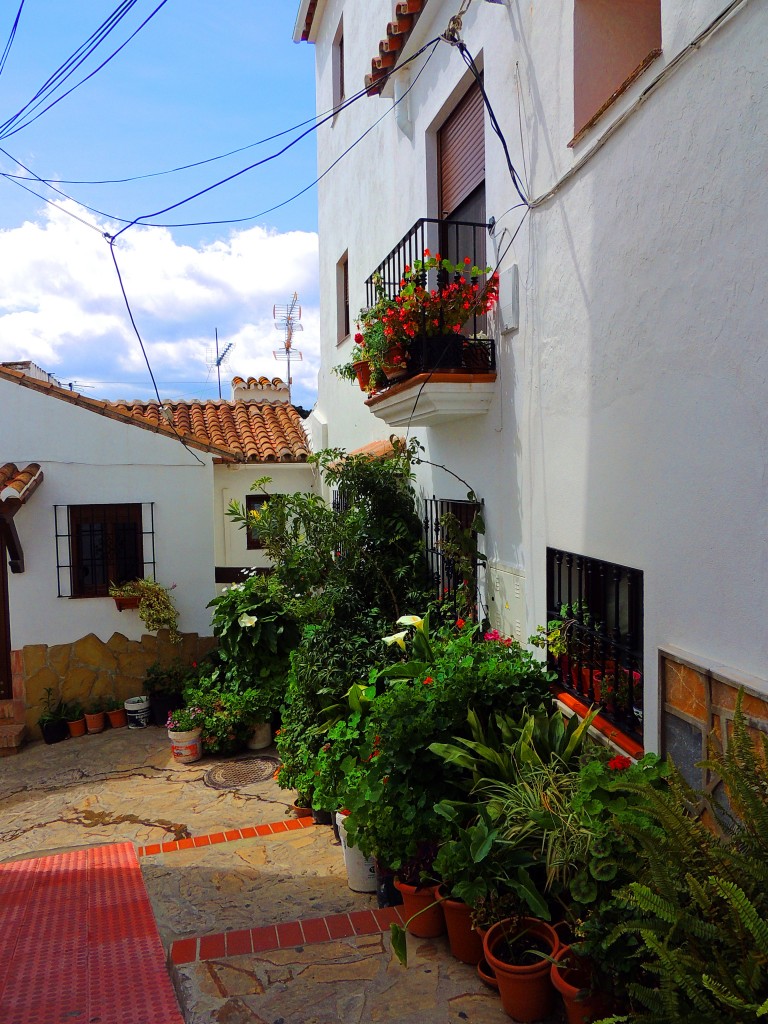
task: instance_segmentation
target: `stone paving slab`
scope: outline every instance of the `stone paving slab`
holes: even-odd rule
[[[41,741],[28,745],[20,754],[0,761],[0,862],[19,857],[123,841],[143,845],[279,820],[288,813],[291,795],[281,790],[273,779],[228,791],[216,790],[203,784],[203,775],[217,760],[210,758],[187,766],[173,761],[166,731],[152,726],[141,730],[117,729],[48,746]]]
[[[166,947],[177,938],[245,928],[376,907],[375,896],[353,893],[349,888],[340,845],[335,841],[332,829],[326,826],[312,826],[300,830],[142,856],[141,863],[145,884],[151,900],[160,932]]]
[[[388,935],[379,934],[176,966],[171,972],[187,1024],[370,1024],[462,1024],[508,1024],[510,1019],[502,1010],[498,995],[483,986],[474,969],[451,958],[444,939],[426,940],[409,937],[409,968],[403,968],[392,955]]]

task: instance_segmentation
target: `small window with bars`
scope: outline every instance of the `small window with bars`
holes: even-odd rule
[[[550,659],[559,672],[563,688],[588,704],[600,704],[603,714],[629,735],[642,742],[643,699],[643,574],[640,570],[552,548],[547,548],[547,609]]]
[[[139,578],[154,578],[155,560],[154,533],[154,508],[153,503],[54,505],[57,564],[58,596],[77,598],[108,596],[109,587]]]
[[[456,617],[477,618],[478,558],[478,520],[482,513],[482,503],[466,500],[439,499],[434,496],[430,499],[424,499],[423,524],[428,574],[433,584],[436,599]]]
[[[245,501],[246,513],[250,522],[253,513],[258,517],[271,497],[270,495],[247,494]],[[246,532],[247,540],[247,550],[262,550],[264,545],[259,535],[258,528],[254,526],[249,525]]]

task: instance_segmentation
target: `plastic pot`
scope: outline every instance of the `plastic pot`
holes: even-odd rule
[[[555,993],[550,980],[550,962],[546,959],[534,959],[529,963],[508,963],[505,947],[509,941],[530,941],[530,945],[550,957],[560,947],[557,934],[548,923],[535,918],[524,918],[519,921],[503,921],[493,925],[483,939],[485,958],[497,980],[503,1008],[509,1016],[524,1024],[548,1017],[552,1011]]]
[[[403,900],[403,913],[407,921],[406,928],[409,933],[417,937],[430,938],[444,934],[446,930],[445,921],[442,904],[437,902],[437,886],[427,886],[419,888],[400,882],[396,877],[394,884],[397,890],[401,893]],[[409,920],[416,913],[420,914],[411,921]]]

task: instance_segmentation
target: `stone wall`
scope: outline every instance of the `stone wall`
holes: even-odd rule
[[[12,652],[13,685],[14,697],[24,701],[26,724],[32,736],[40,738],[40,731],[37,723],[41,709],[40,702],[47,687],[52,687],[55,694],[65,701],[76,700],[86,706],[96,698],[113,697],[120,701],[142,693],[147,668],[156,661],[166,665],[179,658],[187,665],[199,660],[216,647],[215,637],[202,637],[197,634],[183,634],[181,644],[171,644],[167,630],[162,630],[156,635],[145,634],[140,641],[129,640],[123,634],[115,633],[105,643],[92,633],[72,643],[50,646],[42,644],[25,646],[22,650]]]
[[[671,648],[660,650],[660,673],[662,720],[662,752],[671,757],[689,783],[697,789],[711,791],[717,787],[718,780],[711,778],[707,771],[696,767],[696,763],[707,757],[709,736],[713,734],[720,739],[729,735],[739,689],[743,690],[742,709],[750,732],[756,741],[761,733],[768,735],[768,683],[741,674],[724,666],[698,663],[691,654]]]

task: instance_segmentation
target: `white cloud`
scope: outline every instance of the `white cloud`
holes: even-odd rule
[[[236,345],[222,373],[222,392],[233,376],[285,376],[285,360],[275,361],[272,352],[281,346],[282,336],[273,326],[271,306],[288,302],[294,291],[299,292],[304,332],[294,336],[294,346],[303,353],[303,362],[292,362],[295,401],[307,405],[313,403],[319,359],[319,326],[316,233],[297,231],[278,233],[259,226],[234,231],[226,238],[198,247],[177,242],[169,230],[134,227],[119,238],[115,252],[131,307],[157,381],[215,381],[209,365],[214,355],[214,328],[218,328],[221,349],[231,341]],[[89,394],[107,398],[149,396],[151,387],[143,356],[126,311],[104,231],[114,231],[113,225],[68,206],[97,230],[91,230],[59,209],[48,205],[37,220],[0,232],[0,360],[31,359],[66,382],[127,382],[113,385],[96,384]],[[162,397],[210,397],[214,391],[187,384],[161,386]]]

